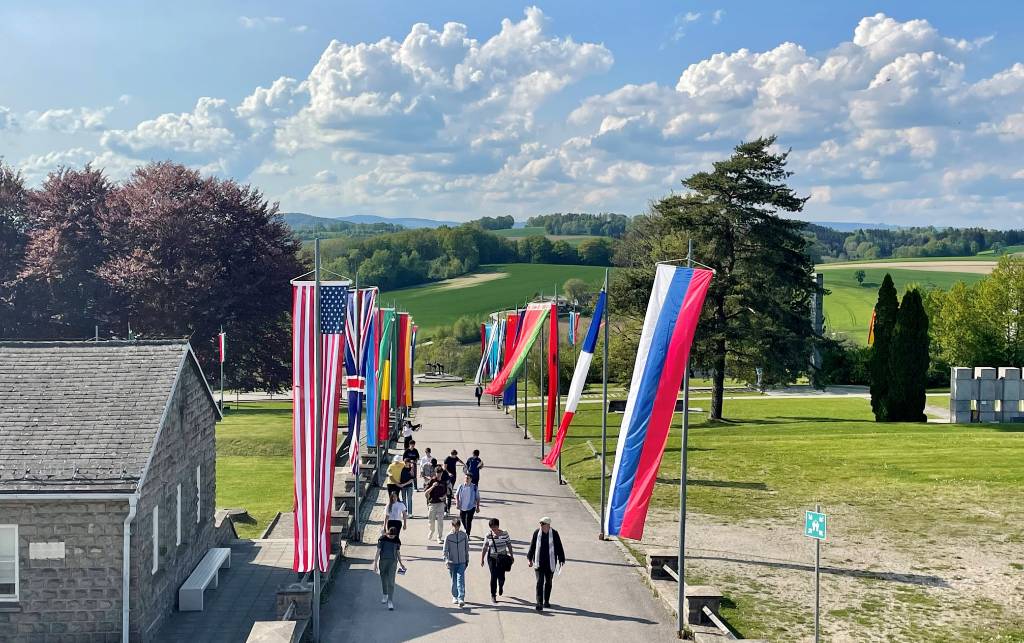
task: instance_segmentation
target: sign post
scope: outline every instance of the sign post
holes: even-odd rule
[[[820,581],[820,543],[825,540],[827,535],[827,516],[822,512],[819,504],[814,511],[805,511],[805,518],[804,535],[815,540],[815,597],[814,620],[814,639],[816,643],[819,641]]]

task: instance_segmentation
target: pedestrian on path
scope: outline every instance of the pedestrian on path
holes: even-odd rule
[[[443,557],[451,577],[452,585],[451,584],[452,604],[457,603],[461,608],[465,604],[465,573],[468,565],[469,547],[469,539],[467,534],[461,531],[459,519],[451,519],[451,530],[444,541],[443,552]]]
[[[428,540],[436,540],[437,544],[442,544],[443,530],[443,524],[445,513],[445,504],[449,494],[447,485],[442,478],[442,469],[437,467],[425,489],[426,500],[428,507],[427,517],[428,521]]]
[[[382,535],[378,540],[377,547],[373,563],[373,570],[380,573],[382,589],[382,603],[386,603],[389,610],[395,609],[393,604],[396,572],[400,566],[403,573],[407,570],[400,556],[401,541],[398,536],[398,532],[394,527],[389,527],[386,534]]]
[[[401,471],[400,478],[400,485],[402,489],[403,499],[408,511],[410,517],[414,517],[413,504],[414,486],[416,475],[413,462],[409,460],[405,460],[405,468]]]
[[[397,492],[389,493],[389,503],[386,509],[386,528],[389,532],[392,528],[396,531],[396,535],[400,533],[402,529],[407,527],[407,518],[408,518],[406,505],[400,500]]]
[[[430,448],[428,447],[424,449],[424,453],[419,462],[418,467],[420,471],[420,474],[423,479],[423,488],[425,489],[430,482],[433,476],[432,470],[428,473],[424,473],[426,469],[427,465],[436,465],[436,459],[434,459]]]
[[[557,569],[565,564],[565,553],[558,532],[551,528],[551,519],[543,516],[540,520],[540,527],[533,533],[529,550],[527,554],[528,565],[534,569],[536,576],[536,610],[540,611],[545,607],[551,607],[550,598],[553,578]]]
[[[458,478],[456,472],[456,468],[459,463],[465,464],[458,455],[458,451],[453,449],[450,454],[444,461],[444,466],[449,475],[449,498],[446,507],[446,513],[450,513],[454,491]]]
[[[401,493],[401,473],[405,468],[405,464],[400,455],[395,455],[392,462],[387,469],[387,490],[389,494],[395,493],[396,494]]]
[[[407,421],[403,424],[402,433],[404,444],[403,448],[408,451],[410,443],[412,441],[413,427],[412,423]]]
[[[454,491],[454,479],[447,469],[440,465],[435,468],[435,475],[438,475],[441,482],[445,484],[446,491],[445,506],[444,511],[446,520],[451,512],[451,507]]]
[[[478,407],[481,406],[481,400],[483,392],[481,385],[477,384],[475,390],[475,395],[477,402]]]
[[[460,519],[466,531],[467,539],[471,534],[472,521],[475,514],[479,509],[480,500],[478,490],[470,475],[466,474],[464,483],[460,485],[456,493],[456,501],[460,514]]]
[[[464,469],[466,474],[470,475],[472,478],[473,484],[479,486],[480,478],[480,471],[484,466],[479,450],[473,450],[473,455],[466,460]]]
[[[491,518],[488,523],[490,531],[485,538],[481,556],[481,565],[487,564],[490,574],[490,588],[493,603],[497,603],[497,595],[503,595],[503,588],[506,579],[505,574],[510,571],[514,561],[514,553],[509,533],[500,529],[499,519]]]
[[[407,461],[412,461],[414,473],[418,470],[418,466],[420,459],[420,453],[416,446],[415,440],[410,440],[403,454],[403,459]],[[417,477],[414,474],[414,490],[419,491],[418,483],[416,481]]]

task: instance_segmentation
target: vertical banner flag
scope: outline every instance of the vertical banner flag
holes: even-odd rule
[[[873,307],[872,314],[870,319],[867,340],[867,344],[869,347],[874,345],[874,332],[876,321],[876,309]]]
[[[517,343],[513,354],[506,359],[504,367],[494,377],[491,382],[485,389],[485,394],[492,395],[502,394],[509,382],[515,380],[521,370],[529,352],[540,333],[542,326],[550,311],[550,304],[544,303],[531,303],[527,307],[523,317],[520,339]]]
[[[367,448],[377,447],[377,428],[378,424],[377,415],[379,411],[378,403],[379,399],[377,368],[377,361],[379,345],[379,310],[375,307],[370,313],[370,324],[368,332],[368,344],[366,354],[365,372],[366,426]]]
[[[414,390],[415,382],[414,374],[418,327],[416,324],[411,324],[411,331],[410,350],[411,354],[410,361],[409,401],[410,407],[413,406],[415,398]]]
[[[688,268],[659,264],[657,270],[640,339],[624,415],[619,433],[606,513],[607,533],[636,540],[642,539],[646,516],[660,462],[662,457],[694,334],[708,287],[714,273],[710,270]]]
[[[408,349],[409,333],[409,313],[398,313],[397,340],[398,349],[397,358],[397,363],[392,365],[397,377],[396,382],[396,387],[393,393],[397,407],[406,407],[406,374],[409,351]]]
[[[568,314],[569,323],[568,324],[567,338],[570,346],[576,346],[576,321],[578,313],[571,311]]]
[[[491,344],[494,340],[495,334],[489,330],[491,324],[485,324],[484,327],[485,328],[483,336],[487,338],[488,343],[481,355],[481,359],[473,382],[477,385],[482,384],[485,375],[488,371],[489,360],[491,353]]]
[[[347,399],[347,410],[349,429],[347,440],[349,449],[349,462],[354,474],[358,475],[360,459],[359,455],[363,400],[365,392],[365,365],[371,312],[376,304],[377,288],[351,290],[348,294],[348,314],[346,320],[346,348],[345,355]]]
[[[329,519],[333,497],[333,483],[342,374],[344,334],[348,282],[321,282],[320,323],[321,338],[315,337],[316,282],[293,281],[293,447],[295,511],[293,569],[297,572],[310,572],[316,564],[321,571],[326,571],[329,557]],[[322,345],[322,405],[320,442],[316,442],[315,401],[315,346],[318,339]],[[316,480],[319,484],[319,515],[316,510]]]
[[[378,380],[377,385],[380,392],[379,397],[378,427],[377,431],[379,440],[387,443],[390,420],[392,380],[391,373],[391,362],[395,320],[395,315],[392,309],[380,310],[381,325],[378,359]]]
[[[544,442],[550,442],[552,438],[556,413],[556,403],[559,393],[559,375],[558,370],[559,342],[559,331],[557,305],[557,301],[551,304],[549,337],[548,338],[548,401],[546,412],[544,435]]]
[[[481,323],[481,335],[481,354],[486,354],[487,338],[487,328],[485,323]]]
[[[225,351],[226,347],[226,335],[223,331],[218,334],[219,354],[219,363],[224,364],[226,357]]]
[[[512,355],[519,333],[519,321],[521,318],[518,312],[509,314],[506,320],[506,327],[504,353],[504,361],[501,366],[507,365]],[[516,404],[516,397],[517,389],[515,381],[514,381],[504,389],[502,404],[505,408]]]
[[[412,374],[414,366],[412,361],[413,357],[413,348],[412,344],[413,340],[413,329],[412,317],[407,315],[406,322],[406,348],[403,392],[404,392],[404,405],[407,409],[412,407]]]
[[[555,443],[542,462],[549,467],[554,468],[567,435],[568,428],[574,416],[583,391],[590,366],[592,362],[606,304],[606,292],[602,289],[599,295],[588,331],[582,345],[582,350],[579,355],[566,401],[565,411],[559,425]]]

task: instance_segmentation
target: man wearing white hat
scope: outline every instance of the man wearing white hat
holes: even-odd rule
[[[542,611],[543,607],[550,607],[550,598],[553,578],[556,570],[565,564],[565,554],[558,532],[551,528],[551,518],[546,516],[540,519],[540,527],[533,533],[529,550],[527,554],[528,565],[534,569],[536,576],[536,611]]]

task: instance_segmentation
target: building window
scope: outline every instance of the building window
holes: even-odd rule
[[[18,525],[0,525],[0,601],[18,601],[19,584],[18,533]]]
[[[156,574],[159,568],[159,504],[153,508],[152,519],[153,538],[152,545],[152,574]]]
[[[176,502],[176,545],[180,547],[182,540],[182,499],[181,486],[180,482],[177,486]]]
[[[201,465],[197,465],[196,470],[196,500],[197,504],[196,515],[196,522],[198,525],[201,521],[202,512],[201,511]]]

